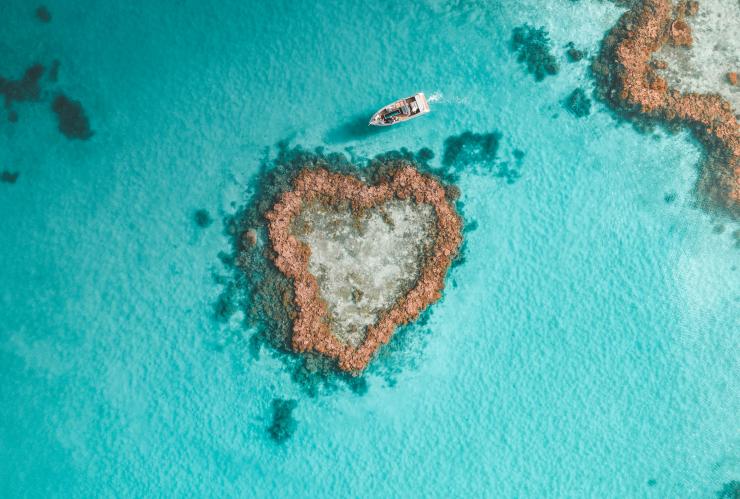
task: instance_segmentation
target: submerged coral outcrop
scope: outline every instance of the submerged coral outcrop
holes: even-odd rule
[[[542,81],[547,75],[556,75],[559,71],[559,65],[556,58],[551,52],[551,45],[548,33],[542,26],[538,28],[525,24],[514,28],[512,35],[510,46],[511,50],[517,54],[517,61],[525,65],[529,73],[533,75],[536,81]]]
[[[46,70],[42,64],[34,64],[26,70],[21,78],[14,80],[0,76],[0,94],[3,98],[8,120],[12,123],[18,122],[18,113],[13,107],[14,102],[39,102],[45,99],[48,94],[42,87],[41,82]],[[62,93],[57,93],[51,103],[51,109],[56,116],[59,130],[67,139],[86,140],[92,137],[94,133],[90,126],[89,119],[80,101],[72,99]],[[54,83],[58,80],[59,60],[54,60],[48,74],[48,81]]]
[[[268,433],[273,441],[280,444],[290,439],[297,428],[297,422],[293,416],[293,412],[297,407],[297,400],[278,399],[272,400],[272,420],[271,424],[268,428]]]
[[[292,281],[295,313],[290,344],[295,352],[316,352],[337,361],[340,369],[352,372],[363,371],[380,346],[388,342],[397,327],[416,319],[422,311],[441,297],[445,276],[461,244],[462,223],[442,184],[431,177],[420,173],[408,162],[388,171],[379,182],[370,185],[350,174],[331,172],[323,168],[305,169],[298,174],[290,190],[285,191],[267,214],[269,240],[275,255],[275,266]]]
[[[685,45],[691,42],[690,27],[685,18],[696,13],[700,6],[695,2],[680,1],[675,5],[669,0],[639,0],[624,14],[603,41],[601,50],[592,67],[598,86],[598,95],[621,114],[640,123],[665,123],[671,125],[688,126],[707,151],[697,187],[701,199],[707,206],[719,208],[734,218],[740,218],[740,128],[730,102],[719,95],[682,92],[669,86],[666,80],[655,69],[667,65],[664,61],[650,61],[653,54],[666,44]]]
[[[591,102],[584,89],[578,88],[571,92],[563,103],[566,110],[576,117],[580,118],[588,116],[591,111]]]
[[[16,80],[9,79],[0,76],[0,94],[4,96],[4,104],[7,110],[11,108],[13,102],[34,101],[40,100],[41,96],[41,90],[40,81],[46,69],[40,64],[35,64],[26,69],[22,77]]]
[[[73,139],[86,140],[93,136],[93,132],[90,127],[89,120],[80,102],[69,98],[62,94],[54,99],[51,106],[53,111],[57,116],[59,131],[69,139]]]
[[[197,209],[193,214],[193,219],[197,226],[204,229],[209,227],[213,224],[213,219],[210,214],[206,209]]]
[[[15,184],[20,174],[19,172],[13,172],[5,170],[0,173],[0,182],[11,184]]]

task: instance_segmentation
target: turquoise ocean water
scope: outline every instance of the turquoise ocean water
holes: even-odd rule
[[[16,102],[17,124],[0,118],[0,170],[20,172],[15,183],[0,182],[0,495],[7,497],[90,496],[399,497],[715,497],[724,484],[740,478],[739,256],[727,222],[721,234],[715,220],[693,207],[692,189],[701,152],[686,134],[641,134],[617,121],[596,101],[589,117],[577,119],[561,103],[577,87],[592,89],[587,62],[567,63],[564,45],[571,41],[591,54],[621,11],[610,3],[593,0],[503,0],[325,1],[47,2],[52,22],[40,23],[27,0],[3,0],[0,10],[0,75],[17,79],[30,64],[60,62],[57,83],[44,82],[42,102]],[[466,260],[454,270],[443,301],[433,307],[423,348],[409,350],[413,366],[400,370],[392,384],[371,373],[364,396],[345,390],[308,398],[273,354],[250,357],[238,316],[224,324],[213,319],[213,304],[223,289],[212,277],[223,270],[218,254],[231,248],[221,220],[242,206],[262,160],[274,156],[278,141],[366,158],[389,150],[431,148],[439,165],[446,138],[466,132],[502,134],[497,162],[513,161],[515,148],[525,152],[514,183],[472,167],[459,174],[465,217],[478,228],[466,234]],[[527,23],[547,28],[561,73],[536,83],[507,48],[513,27]],[[420,90],[435,96],[429,117],[371,134],[361,125],[381,104]],[[49,102],[58,90],[83,104],[95,134],[89,141],[69,140],[59,133]],[[281,445],[268,436],[274,398],[295,398],[297,430]],[[207,209],[216,223],[203,229],[192,221],[195,209]]]

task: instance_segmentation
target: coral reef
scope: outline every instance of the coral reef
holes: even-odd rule
[[[371,364],[360,375],[339,370],[334,360],[312,352],[295,353],[291,347],[292,326],[296,315],[292,283],[274,264],[267,234],[266,213],[270,211],[283,193],[291,190],[298,173],[307,168],[323,168],[330,171],[358,176],[370,184],[380,182],[387,172],[402,164],[413,163],[417,169],[435,178],[444,185],[447,198],[462,216],[464,209],[459,190],[453,183],[456,177],[445,168],[436,168],[428,163],[436,154],[426,146],[415,152],[403,148],[380,154],[370,159],[340,153],[327,153],[321,148],[310,150],[281,141],[276,144],[275,155],[266,154],[260,162],[258,172],[246,194],[249,201],[234,214],[226,216],[223,221],[224,234],[231,242],[231,252],[219,252],[218,258],[223,265],[221,272],[215,267],[212,277],[221,290],[213,305],[213,318],[219,325],[209,345],[218,351],[229,350],[242,361],[246,358],[258,359],[265,353],[282,364],[290,374],[291,379],[305,395],[312,398],[347,389],[359,396],[368,390],[367,376],[371,376],[393,387],[398,376],[417,367],[433,332],[427,321],[434,310],[428,307],[417,320],[398,328],[387,345],[382,346]],[[453,269],[464,261],[465,243],[451,265]],[[475,223],[465,224],[464,232],[475,230]]]
[[[94,134],[90,128],[89,121],[80,102],[69,98],[62,94],[56,97],[52,103],[52,109],[57,116],[58,120],[58,127],[61,133],[70,139],[88,140]]]
[[[266,216],[268,221],[268,232],[277,268],[293,281],[293,297],[297,311],[292,329],[291,348],[298,352],[314,351],[337,361],[340,369],[352,372],[362,371],[380,346],[388,342],[397,326],[413,321],[424,309],[440,298],[446,273],[461,244],[461,220],[448,200],[443,186],[432,178],[421,174],[408,163],[402,162],[386,172],[382,180],[371,186],[352,175],[330,172],[323,168],[305,168],[297,176],[291,190],[284,192]],[[308,271],[308,263],[311,250],[291,233],[291,225],[306,203],[318,201],[330,206],[349,204],[354,213],[372,209],[393,199],[407,200],[432,205],[436,219],[436,238],[432,253],[425,261],[415,286],[397,301],[394,306],[380,315],[376,323],[368,327],[363,342],[357,347],[341,341],[332,333],[325,301],[321,297],[317,278]]]
[[[582,88],[577,88],[565,99],[564,104],[565,109],[576,117],[580,118],[588,116],[591,111],[591,101]]]
[[[740,129],[730,103],[718,95],[689,93],[683,93],[669,87],[666,80],[657,75],[650,59],[653,53],[667,43],[687,43],[688,24],[682,20],[684,16],[697,10],[693,2],[680,2],[675,9],[670,0],[642,0],[637,2],[620,19],[603,40],[601,51],[591,67],[598,85],[598,95],[620,114],[643,124],[664,123],[675,126],[688,126],[707,151],[707,157],[703,165],[697,189],[706,207],[716,207],[735,218],[740,218]]]
[[[271,439],[277,443],[282,443],[288,440],[293,434],[297,428],[297,422],[292,415],[297,406],[297,401],[293,400],[277,399],[273,399],[272,404],[272,422],[268,429],[269,434]]]
[[[528,72],[533,75],[536,81],[542,81],[547,75],[556,75],[559,71],[559,66],[556,59],[550,52],[551,48],[549,36],[546,30],[542,27],[536,28],[527,24],[513,28],[512,36],[510,46],[511,50],[517,54],[517,61],[521,63],[525,64]]]

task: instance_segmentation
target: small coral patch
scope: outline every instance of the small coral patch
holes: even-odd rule
[[[591,101],[582,88],[577,88],[565,99],[564,106],[570,113],[576,117],[580,118],[588,116],[591,111]]]
[[[87,116],[80,102],[69,98],[64,95],[58,95],[52,103],[52,109],[57,116],[59,131],[69,139],[87,140],[93,135]]]
[[[551,53],[551,45],[548,33],[543,27],[536,28],[527,24],[514,28],[512,33],[511,44],[510,43],[511,50],[517,54],[517,61],[525,65],[529,73],[534,76],[536,81],[542,81],[547,75],[556,75],[559,71],[559,66],[557,60]]]

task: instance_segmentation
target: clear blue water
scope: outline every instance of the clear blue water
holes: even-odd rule
[[[723,484],[740,477],[740,412],[738,259],[729,224],[723,234],[714,234],[714,221],[693,206],[692,189],[701,152],[686,134],[644,136],[614,120],[600,102],[584,120],[567,114],[560,103],[576,87],[592,88],[585,63],[567,64],[563,47],[569,40],[592,53],[621,11],[607,2],[552,0],[365,2],[227,1],[135,2],[49,1],[52,23],[38,23],[27,0],[3,0],[0,39],[0,75],[18,78],[31,63],[60,60],[59,83],[47,83],[42,103],[16,103],[18,124],[0,118],[0,169],[21,172],[15,184],[0,183],[0,495],[33,496],[454,497],[713,497]],[[522,150],[521,178],[512,184],[481,172],[463,171],[459,182],[466,218],[479,226],[467,235],[467,257],[431,314],[424,348],[410,350],[414,367],[401,369],[394,385],[370,374],[364,396],[345,390],[309,399],[273,354],[250,357],[239,321],[215,322],[212,305],[222,290],[212,277],[223,269],[217,254],[231,249],[220,220],[244,204],[261,160],[274,153],[277,141],[368,157],[392,149],[430,147],[441,158],[445,138],[467,131],[502,133],[499,161],[511,160],[514,149]],[[513,27],[526,22],[547,27],[561,72],[536,84],[506,47]],[[359,124],[383,103],[419,90],[439,96],[429,117],[371,135]],[[88,141],[69,141],[57,131],[48,96],[59,90],[82,102],[96,134]],[[298,399],[296,434],[281,446],[268,437],[272,398]],[[194,225],[191,213],[205,207],[217,221],[205,230]],[[213,343],[242,335],[218,349]]]

